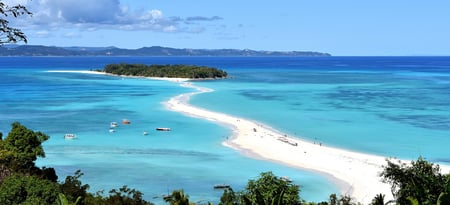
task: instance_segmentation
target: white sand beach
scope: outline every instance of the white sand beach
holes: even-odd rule
[[[233,130],[233,136],[228,137],[223,144],[239,151],[247,156],[272,161],[296,168],[308,170],[323,174],[324,176],[328,177],[340,187],[341,193],[336,194],[349,195],[359,202],[365,204],[369,204],[375,195],[380,193],[385,194],[385,200],[393,199],[389,185],[382,182],[379,176],[383,166],[387,164],[385,157],[355,152],[331,147],[324,145],[319,142],[312,142],[301,140],[297,137],[293,138],[282,133],[268,126],[257,122],[199,108],[192,106],[188,104],[189,98],[193,95],[205,92],[211,92],[214,90],[192,85],[187,78],[146,78],[156,80],[163,80],[180,83],[181,86],[194,88],[199,91],[179,95],[172,98],[167,102],[164,103],[167,108],[173,111],[181,112],[188,115],[212,121],[216,123],[228,126]],[[105,73],[94,71],[65,70],[57,71],[53,70],[47,72],[68,72],[92,74],[100,74],[109,75]],[[450,167],[440,165],[441,168],[444,173],[450,172]]]
[[[49,70],[45,72],[56,73],[75,73],[92,74],[99,74],[104,75],[107,73],[95,71],[81,70]]]
[[[380,193],[386,194],[386,199],[393,198],[388,184],[382,183],[379,174],[382,170],[382,166],[386,164],[386,159],[383,157],[359,153],[325,146],[317,142],[309,142],[292,138],[281,133],[272,128],[253,121],[235,117],[221,113],[206,110],[192,106],[188,104],[189,97],[195,94],[206,92],[211,92],[212,90],[195,86],[188,82],[180,84],[184,86],[198,89],[199,91],[181,95],[171,98],[165,105],[171,110],[181,112],[191,116],[207,119],[222,124],[230,126],[233,130],[233,136],[230,136],[223,144],[237,150],[251,157],[260,158],[280,163],[300,169],[305,169],[321,173],[333,180],[340,187],[342,195],[349,195],[359,202],[366,204],[370,203],[374,196]]]
[[[49,70],[45,72],[58,73],[76,73],[89,74],[104,75],[108,75],[121,77],[134,78],[142,78],[154,80],[163,80],[173,82],[184,82],[189,80],[191,79],[185,78],[174,78],[156,77],[149,77],[131,76],[127,76],[110,74],[105,72],[100,71],[84,70]]]

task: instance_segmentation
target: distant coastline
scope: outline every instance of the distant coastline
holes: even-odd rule
[[[247,49],[198,49],[161,47],[161,46],[144,47],[137,49],[128,49],[113,47],[62,47],[35,45],[5,45],[0,47],[0,56],[307,56],[311,57],[315,56],[319,57],[326,56],[331,56],[331,54],[327,53],[311,51],[259,51]]]

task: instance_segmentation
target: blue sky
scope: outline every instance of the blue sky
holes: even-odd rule
[[[56,0],[4,0],[9,4],[21,3],[33,12],[33,16],[10,19],[12,25],[22,28],[28,37],[28,44],[33,45],[66,46],[115,46],[123,48],[138,48],[146,46],[164,46],[178,48],[199,48],[214,49],[225,48],[288,51],[313,51],[326,52],[338,56],[354,56],[369,55],[384,56],[407,55],[450,55],[450,1],[446,0],[425,1],[421,0],[307,0],[190,0]]]

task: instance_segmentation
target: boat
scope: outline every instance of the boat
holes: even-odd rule
[[[122,122],[124,124],[130,124],[131,122],[127,119],[123,119]]]
[[[293,146],[298,146],[298,143],[297,142],[289,141],[287,143]]]
[[[148,135],[148,133],[149,132],[145,131],[144,130],[143,135]]]
[[[111,122],[110,124],[110,128],[118,127],[120,125],[116,122]]]
[[[225,189],[230,188],[230,185],[226,184],[217,184],[219,185],[214,185],[214,187],[212,188],[217,189]]]
[[[110,128],[109,131],[111,133],[115,132],[116,131],[112,128]]]
[[[168,128],[160,127],[161,128],[156,128],[157,131],[169,131],[172,129]]]
[[[74,134],[68,133],[64,135],[64,139],[70,139],[68,140],[72,139],[75,139],[76,137],[76,135]]]

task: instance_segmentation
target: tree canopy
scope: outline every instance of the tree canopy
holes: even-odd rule
[[[300,204],[300,198],[299,194],[300,190],[298,185],[293,184],[287,180],[283,178],[275,176],[272,172],[263,172],[258,179],[254,180],[249,180],[246,189],[243,193],[244,200],[250,202],[250,204],[289,204],[291,205]]]
[[[35,166],[35,160],[39,157],[45,157],[45,153],[41,143],[49,139],[49,136],[41,132],[36,132],[27,128],[19,123],[16,122],[12,124],[12,128],[5,139],[0,139],[0,167],[3,169],[7,169],[11,172],[23,173],[28,174],[38,172],[42,173],[50,170],[47,169],[39,170]],[[0,176],[0,182],[3,177],[5,176]]]
[[[215,68],[208,67],[204,66],[186,65],[157,65],[131,64],[127,64],[124,63],[120,64],[110,64],[105,66],[103,70],[104,72],[117,75],[135,76],[150,77],[156,77],[179,78],[189,78],[193,79],[204,78],[222,78],[227,77],[227,73],[225,71]]]
[[[387,164],[381,174],[383,180],[391,185],[391,189],[398,204],[407,204],[413,201],[417,201],[418,204],[436,204],[437,201],[441,193],[444,193],[447,189],[446,177],[447,177],[441,173],[439,166],[425,160],[420,156],[416,161],[412,161],[410,165],[402,163],[397,163],[387,160]]]
[[[183,190],[174,190],[171,195],[167,196],[166,196],[164,200],[167,202],[169,202],[170,205],[190,205],[189,198],[189,196],[185,194]]]
[[[9,26],[9,21],[6,19],[11,16],[15,18],[20,16],[23,15],[32,15],[32,14],[25,6],[18,4],[19,5],[10,6],[6,4],[2,1],[0,1],[0,45],[7,43],[17,43],[18,41],[22,41],[26,43],[27,43],[27,38],[26,36],[20,29]]]
[[[109,192],[109,196],[98,195],[94,195],[88,192],[89,185],[85,184],[83,185],[79,178],[83,175],[79,170],[75,172],[75,176],[67,176],[63,183],[58,183],[56,173],[53,168],[39,168],[35,166],[35,160],[39,157],[45,157],[45,153],[41,143],[49,139],[49,136],[41,132],[30,130],[16,121],[5,139],[3,139],[3,133],[0,132],[0,204],[51,204],[103,205],[149,205],[152,203],[145,201],[142,197],[142,193],[136,190],[128,188],[125,186],[117,190],[113,189]]]
[[[294,205],[301,204],[300,195],[299,197],[300,190],[298,185],[292,184],[292,182],[284,178],[275,176],[272,172],[264,172],[255,180],[249,180],[245,190],[241,191],[236,194],[232,188],[225,189],[220,201],[219,205],[252,205],[256,204],[279,205]]]
[[[58,184],[50,181],[33,176],[26,176],[14,174],[3,181],[0,185],[0,204],[55,204],[59,192],[59,188]]]

